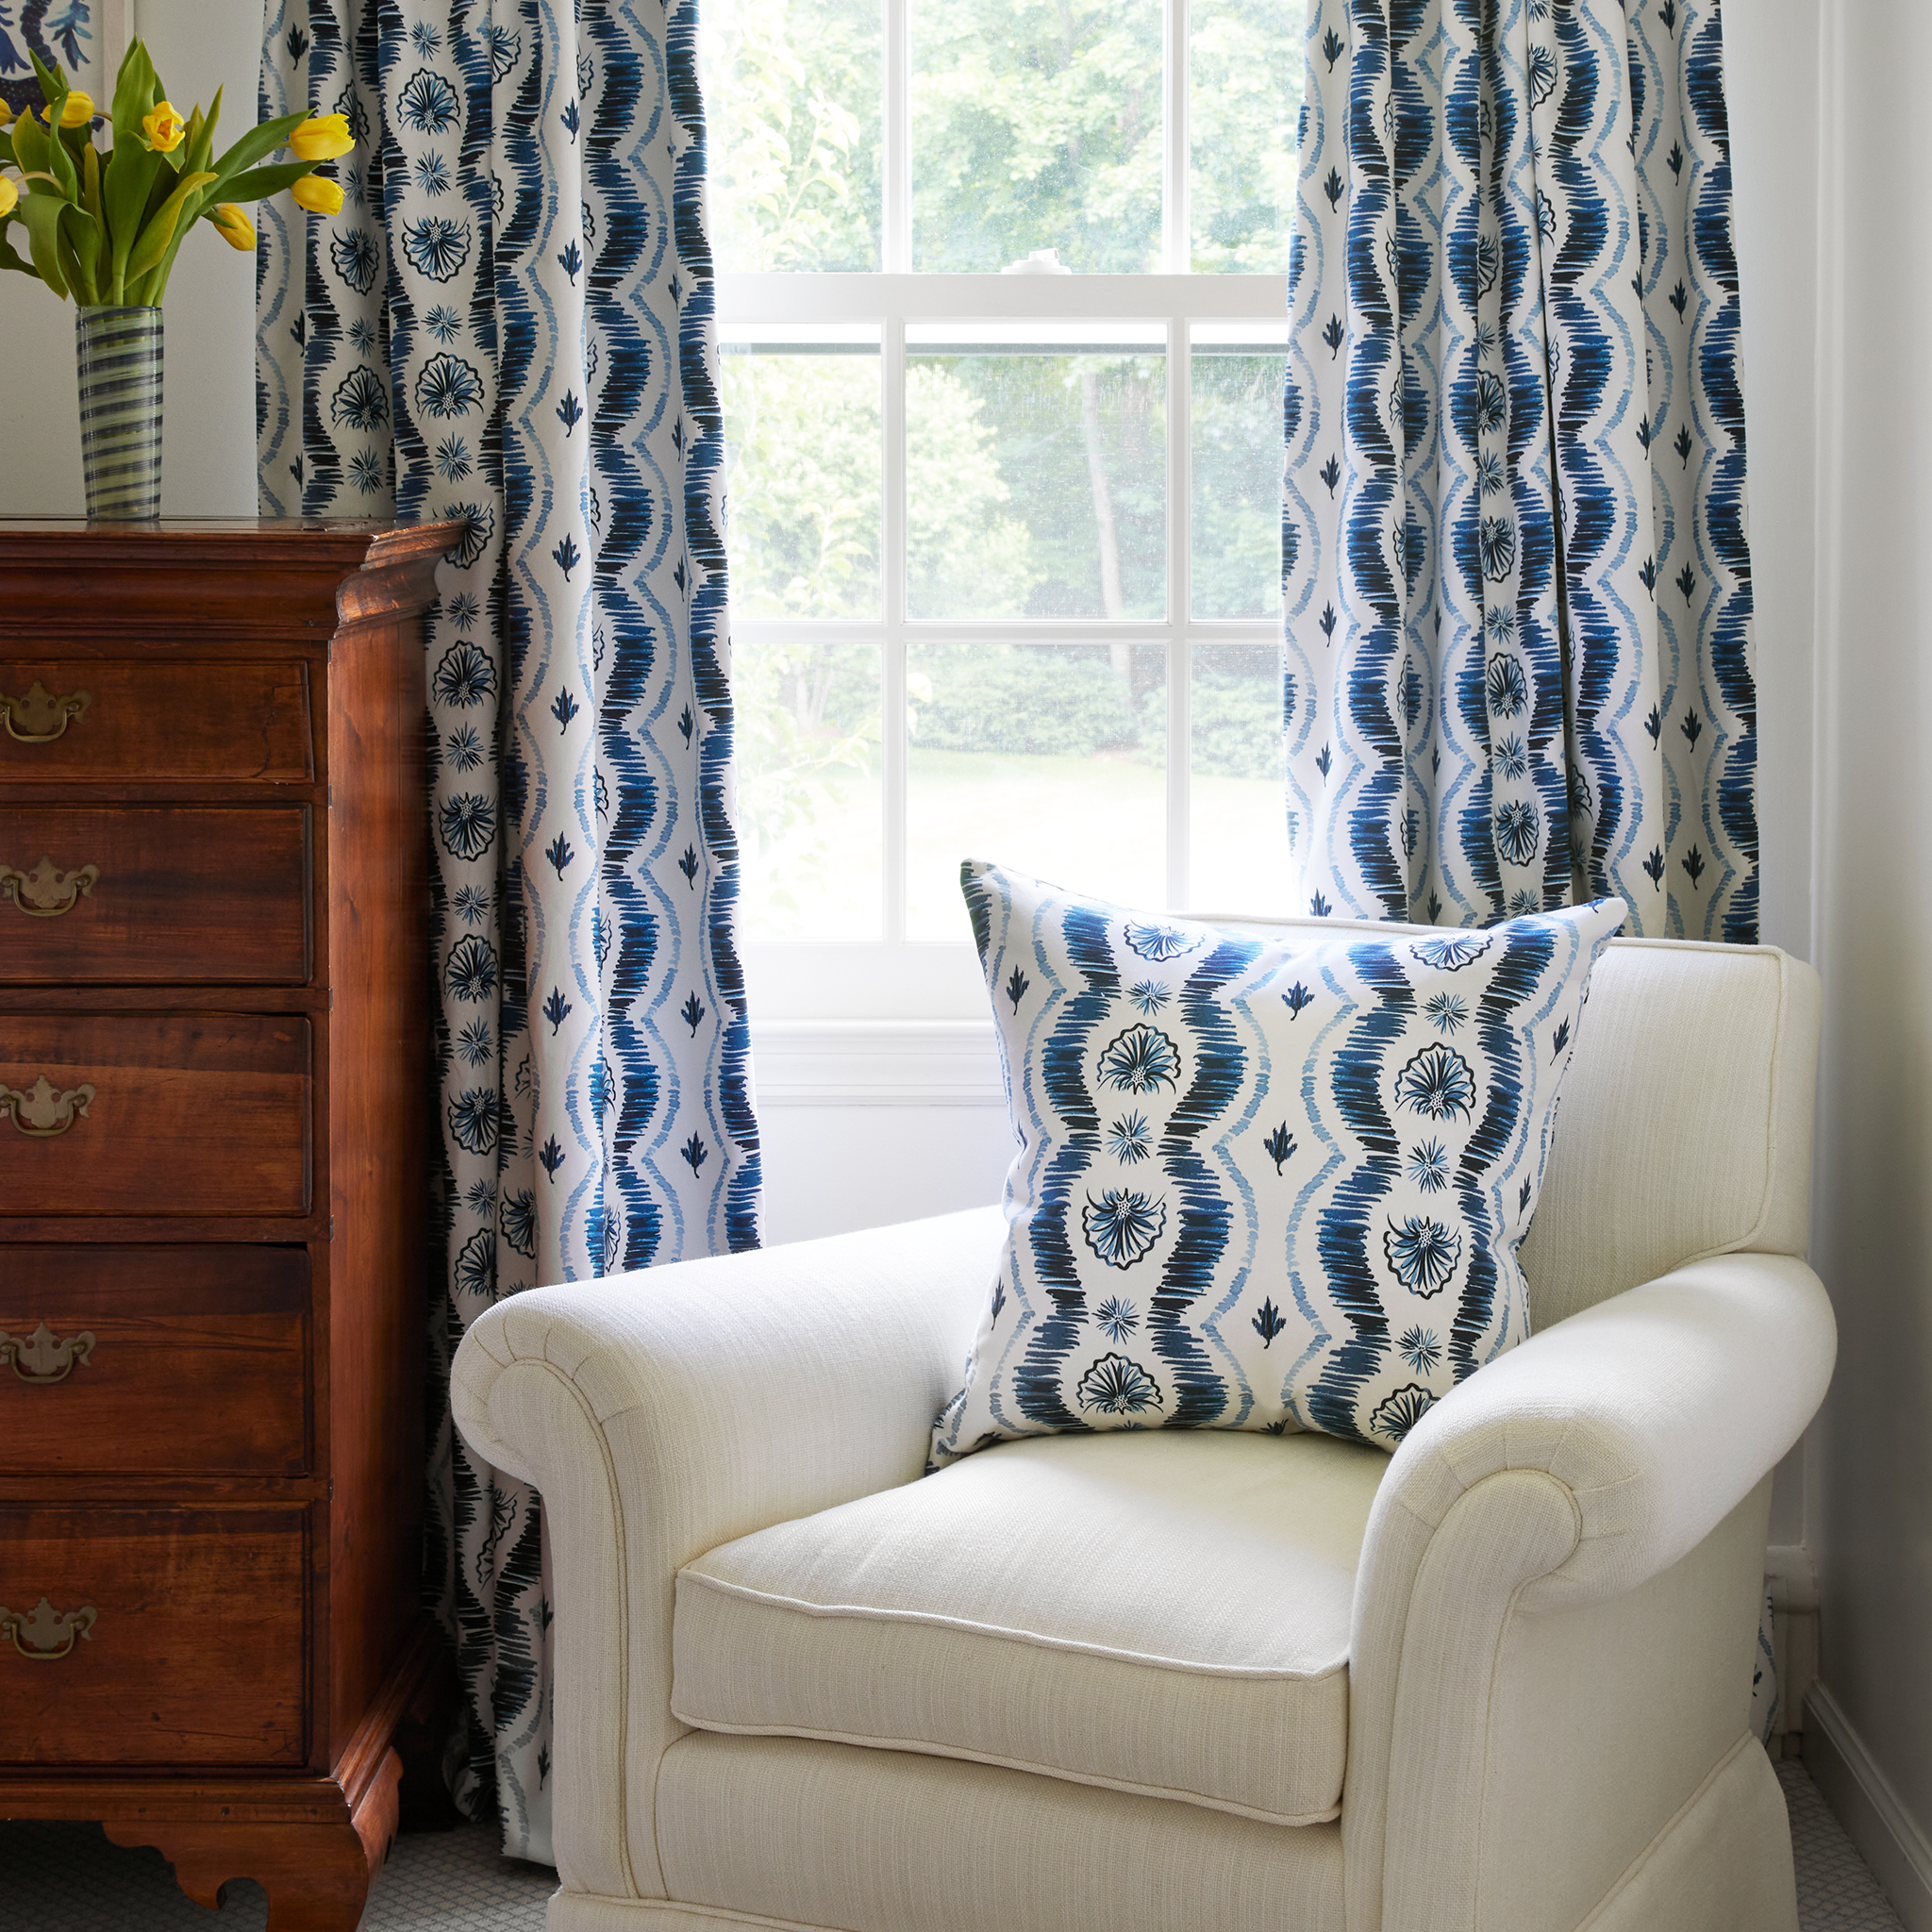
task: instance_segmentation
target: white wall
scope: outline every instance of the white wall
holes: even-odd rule
[[[1812,805],[1816,478],[1817,474],[1816,352],[1818,288],[1819,0],[1729,0],[1724,17],[1739,263],[1760,736],[1758,804],[1763,940],[1813,959]],[[1800,1447],[1778,1472],[1769,1531],[1774,1546],[1806,1542],[1804,1457]]]
[[[1841,1339],[1838,1373],[1812,1441],[1807,1532],[1821,1563],[1821,1658],[1829,1790],[1911,1926],[1932,1925],[1932,1649],[1927,1642],[1932,1587],[1932,864],[1925,834],[1932,782],[1925,743],[1932,625],[1932,378],[1925,351],[1932,288],[1924,204],[1932,143],[1919,82],[1932,60],[1932,11],[1919,0],[1862,0],[1829,8],[1823,64],[1821,518],[1819,526],[1818,952],[1826,995],[1813,1256],[1836,1305]]]
[[[182,245],[164,299],[164,515],[254,515],[254,257],[235,251],[206,226]],[[9,458],[0,469],[0,515],[84,513],[75,375],[74,308],[35,281],[10,275],[0,278],[0,340],[6,342],[7,375],[0,387],[0,444]],[[217,142],[224,145],[255,123],[262,8],[257,0],[133,0],[131,29],[144,39],[172,101],[184,111],[211,101],[217,85],[226,90]],[[116,0],[106,0],[94,8],[106,34],[118,25]]]

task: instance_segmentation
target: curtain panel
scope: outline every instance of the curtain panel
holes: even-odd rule
[[[1757,929],[1757,741],[1730,163],[1716,0],[1310,0],[1297,219],[1291,259],[1284,544],[1288,804],[1302,901],[1310,910],[1465,925],[1608,893],[1629,905],[1628,933],[1754,942]]]
[[[333,217],[265,204],[258,268],[258,428],[262,513],[460,519],[465,535],[443,563],[426,640],[440,1138],[430,1188],[440,1247],[431,1307],[427,1591],[458,1646],[470,1724],[450,1769],[465,1809],[499,1808],[507,1853],[550,1861],[550,1603],[539,1497],[468,1457],[448,1421],[447,1365],[466,1324],[503,1293],[757,1245],[759,1168],[739,953],[715,331],[702,196],[704,152],[691,0],[639,10],[615,0],[270,0],[261,111],[345,112],[359,145],[334,167],[344,200]]]

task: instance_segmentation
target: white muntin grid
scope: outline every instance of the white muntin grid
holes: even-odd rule
[[[885,0],[881,273],[720,273],[716,282],[721,340],[742,347],[875,342],[879,355],[882,440],[879,618],[798,621],[732,618],[734,650],[837,637],[878,647],[882,668],[883,941],[856,946],[807,941],[757,942],[747,952],[782,958],[806,1008],[850,1010],[856,987],[874,1011],[884,985],[932,1011],[931,995],[966,983],[920,955],[964,950],[963,945],[907,940],[908,645],[1007,642],[1159,645],[1165,657],[1167,708],[1165,894],[1173,908],[1190,905],[1190,650],[1196,645],[1274,645],[1280,619],[1201,619],[1191,616],[1193,527],[1190,372],[1194,349],[1284,351],[1287,338],[1285,275],[1190,274],[1189,0],[1166,0],[1164,10],[1165,105],[1161,272],[1146,274],[914,273],[911,269],[910,0]],[[1068,354],[1091,329],[1094,346],[1166,357],[1166,614],[1161,620],[917,620],[907,614],[906,352],[998,341]],[[824,983],[824,1006],[807,988]]]

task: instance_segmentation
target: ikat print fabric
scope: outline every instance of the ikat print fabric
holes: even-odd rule
[[[1757,733],[1731,171],[1717,0],[1310,0],[1291,307],[1283,542],[1288,807],[1303,904],[1310,910],[1469,926],[1593,896],[1622,896],[1633,934],[1755,942],[1757,929]]]
[[[1515,1254],[1534,1211],[1594,959],[1625,916],[1616,900],[1517,918],[1487,930],[1247,934],[1124,909],[975,860],[961,879],[993,1006],[1018,1151],[1005,1187],[1009,1232],[959,1391],[937,1418],[929,1459],[935,1468],[1005,1438],[1069,1430],[1183,1426],[1316,1431],[1392,1450],[1444,1392],[1528,1334],[1527,1289]]]
[[[344,203],[333,218],[263,203],[258,288],[259,476],[262,513],[456,519],[462,532],[441,567],[426,640],[441,1129],[436,1203],[443,1271],[431,1324],[428,1590],[458,1646],[470,1728],[453,1780],[466,1810],[499,1809],[508,1854],[550,1862],[551,1607],[539,1497],[469,1457],[448,1421],[447,1363],[471,1320],[522,1288],[757,1245],[759,1170],[739,956],[715,342],[691,0],[639,10],[607,0],[270,0],[262,77],[263,111],[345,112],[359,145],[335,166]]]

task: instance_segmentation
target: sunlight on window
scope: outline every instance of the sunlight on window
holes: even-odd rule
[[[1159,645],[1052,645],[917,644],[908,656],[908,938],[919,940],[966,939],[958,869],[964,856],[996,857],[1002,864],[1126,904],[1159,904],[1164,898],[1166,714],[1165,652]]]
[[[725,422],[727,537],[733,614],[740,618],[867,618],[878,616],[881,475],[879,332],[875,324],[808,325],[724,325],[720,327],[721,396]]]
[[[875,620],[879,607],[880,462],[879,348],[875,324],[808,326],[729,325],[721,327],[721,390],[726,424],[726,513],[745,932],[752,939],[876,939],[882,936],[881,668],[879,644],[829,635],[775,640],[744,619]]]
[[[876,270],[880,260],[880,142],[883,18],[878,0],[705,0],[700,27],[701,87],[709,128],[708,194],[713,258],[722,272]]]
[[[1195,645],[1191,649],[1191,904],[1203,910],[1257,914],[1288,912],[1291,884],[1286,817],[1280,659],[1276,645]]]
[[[1285,318],[1278,324],[1194,324],[1191,330],[1191,381],[1192,535],[1192,615],[1200,620],[1275,617],[1281,608],[1280,541],[1284,454],[1282,408],[1288,325]]]
[[[1296,0],[1191,0],[1190,69],[1191,266],[1195,272],[1286,273],[1289,264],[1297,166],[1298,120],[1303,95],[1305,8]]]
[[[908,612],[915,618],[1159,618],[1165,614],[1165,334],[1158,325],[980,324],[908,325]]]
[[[700,29],[718,300],[745,929],[750,940],[884,941],[874,951],[812,956],[812,1011],[877,1010],[915,984],[944,1003],[971,993],[971,980],[921,979],[940,955],[901,941],[966,941],[958,865],[977,854],[1128,905],[1284,910],[1289,865],[1280,734],[1282,395],[1307,0],[707,0]],[[1050,250],[1065,273],[1003,273]],[[1170,708],[1191,720],[1185,740],[1169,742]]]
[[[1060,262],[1074,271],[1141,272],[1159,266],[1163,137],[1162,9],[1158,0],[913,0],[911,17],[912,266],[924,272],[996,272],[1040,249],[1058,248]]]
[[[877,644],[824,640],[782,644],[767,639],[734,646],[732,675],[737,711],[738,820],[743,864],[743,930],[753,940],[878,940],[882,935],[882,808],[880,779],[880,653]]]

